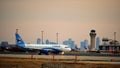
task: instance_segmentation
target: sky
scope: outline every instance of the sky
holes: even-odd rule
[[[3,41],[7,41],[10,43],[15,43],[15,33],[16,29],[19,29],[19,33],[22,37],[26,43],[36,43],[37,38],[41,38],[41,31],[44,31],[44,42],[47,38],[48,39],[52,41],[56,41],[56,33],[58,33],[59,41],[60,45],[62,42],[63,41],[69,39],[67,38],[72,38],[78,46],[81,43],[79,42],[86,39],[90,40],[90,35],[89,37],[90,30],[95,29],[98,37],[101,39],[104,37],[106,37],[112,39],[114,38],[113,35],[115,31],[117,34],[117,40],[120,41],[120,0],[0,0],[0,42]]]

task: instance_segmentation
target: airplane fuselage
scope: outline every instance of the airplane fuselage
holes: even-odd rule
[[[71,51],[71,47],[70,49],[69,47],[65,45],[61,45],[49,44],[24,44],[25,46],[25,48],[36,49],[52,49],[52,48],[64,51]]]

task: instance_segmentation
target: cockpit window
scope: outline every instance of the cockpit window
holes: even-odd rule
[[[68,48],[70,47],[66,47],[64,48]]]

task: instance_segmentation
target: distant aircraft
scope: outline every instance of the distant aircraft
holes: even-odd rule
[[[61,54],[65,52],[66,51],[71,51],[71,48],[66,45],[50,44],[25,44],[21,37],[18,33],[17,31],[15,35],[16,37],[16,45],[24,49],[29,50],[39,50],[39,54],[47,54],[45,55],[54,54],[60,54],[61,52]]]
[[[26,49],[24,49],[20,47],[15,44],[8,44],[8,42],[4,41],[1,43],[0,50],[2,52],[26,52]]]

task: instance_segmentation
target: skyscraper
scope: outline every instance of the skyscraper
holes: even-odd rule
[[[41,44],[41,39],[39,37],[37,40],[37,44]]]
[[[80,44],[80,51],[84,51],[84,47],[85,47],[84,41],[81,41]]]
[[[73,40],[70,38],[68,40],[68,45],[72,48],[70,49],[75,49],[75,45]]]
[[[75,42],[70,38],[67,40],[63,41],[63,44],[68,45],[70,45],[68,46],[72,49],[76,49],[75,44]]]
[[[99,50],[100,40],[100,38],[98,36],[96,39],[96,50]]]
[[[84,40],[84,48],[87,52],[89,49],[88,40]]]
[[[46,44],[49,44],[50,43],[48,39],[46,40]]]
[[[88,40],[83,40],[85,41],[81,41],[80,44],[80,50],[83,51],[88,51],[89,49]]]

